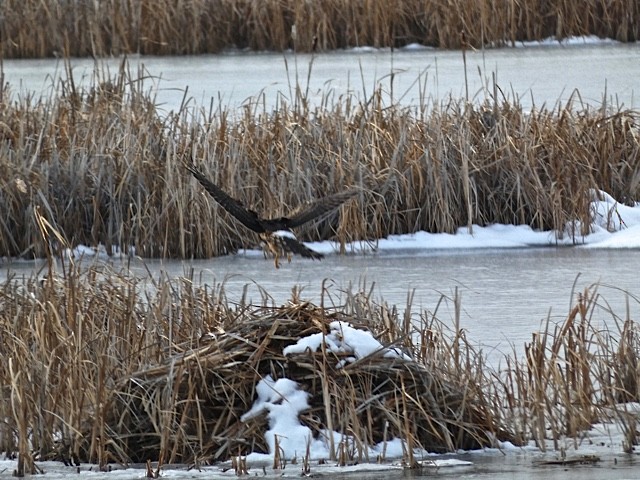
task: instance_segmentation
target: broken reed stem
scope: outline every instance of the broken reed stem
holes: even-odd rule
[[[335,427],[333,421],[334,416],[332,407],[331,396],[329,392],[330,384],[327,365],[327,345],[324,338],[320,346],[322,354],[320,358],[320,377],[322,388],[322,396],[325,412],[325,417],[327,421],[327,430],[331,432],[335,431]],[[336,446],[334,440],[333,435],[329,435],[329,460],[334,461],[336,458]],[[322,335],[324,336],[326,332],[323,330]]]

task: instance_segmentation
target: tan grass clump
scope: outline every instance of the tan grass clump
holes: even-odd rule
[[[628,311],[625,319],[616,315],[601,297],[598,286],[594,285],[578,294],[565,321],[555,325],[548,319],[541,332],[533,333],[531,342],[525,345],[525,356],[520,362],[506,356],[506,368],[497,376],[493,388],[503,392],[496,394],[507,399],[504,421],[511,425],[519,439],[531,438],[541,450],[545,451],[550,439],[556,451],[564,447],[563,440],[572,439],[575,447],[579,446],[581,433],[589,429],[592,424],[602,422],[617,422],[625,433],[624,451],[631,451],[638,442],[636,429],[637,415],[626,408],[625,403],[640,401],[640,390],[638,382],[640,346],[640,332],[637,321],[633,320]],[[604,310],[611,316],[603,325],[593,319],[596,310]],[[638,303],[639,299],[632,297],[628,301]]]
[[[355,438],[349,446],[350,460],[371,461],[364,447],[397,437],[406,439],[409,447],[441,452],[489,445],[488,432],[499,438],[512,439],[493,411],[494,404],[482,394],[482,370],[465,344],[447,345],[447,336],[439,334],[435,323],[420,332],[430,342],[419,348],[413,341],[415,327],[400,320],[397,311],[375,305],[361,295],[351,295],[344,306],[324,309],[297,299],[282,307],[233,306],[225,302],[223,293],[197,287],[188,279],[146,282],[95,267],[82,273],[73,265],[62,277],[49,276],[41,283],[30,280],[6,282],[1,291],[0,330],[3,340],[0,374],[0,412],[6,420],[0,427],[1,450],[20,453],[21,458],[60,459],[67,462],[92,461],[103,467],[109,462],[144,462],[151,459],[166,463],[224,460],[233,455],[268,450],[263,435],[267,419],[240,422],[240,416],[251,408],[259,380],[268,374],[275,378],[287,377],[299,383],[310,393],[310,408],[300,418],[317,436],[325,427]],[[373,332],[383,344],[404,349],[414,360],[388,359],[377,353],[341,368],[336,367],[342,356],[324,351],[284,357],[283,348],[312,333],[327,332],[330,321],[347,320],[357,327]],[[466,350],[459,365],[446,358],[453,348]],[[334,458],[339,457],[339,445],[334,446]]]
[[[452,233],[464,225],[521,224],[565,234],[565,225],[580,219],[581,230],[567,232],[578,241],[591,224],[592,189],[602,189],[624,204],[640,200],[640,129],[637,111],[582,107],[578,93],[565,104],[526,111],[518,104],[500,96],[497,86],[481,105],[450,99],[438,105],[409,108],[388,102],[379,88],[363,103],[350,97],[334,102],[329,98],[312,108],[299,85],[291,86],[295,92],[293,104],[282,101],[271,111],[249,103],[238,113],[221,107],[208,113],[186,107],[164,116],[156,110],[153,92],[145,87],[144,71],[133,73],[124,62],[119,72],[111,78],[99,69],[91,87],[77,88],[72,77],[62,82],[48,99],[16,98],[5,84],[0,92],[0,168],[3,194],[0,198],[0,256],[43,257],[46,250],[33,215],[37,208],[71,245],[104,245],[109,253],[133,248],[142,257],[210,257],[257,246],[260,241],[214,203],[182,166],[193,161],[219,186],[264,216],[280,216],[316,198],[355,186],[363,192],[327,220],[298,231],[302,240],[370,241],[390,235],[423,231]]]
[[[105,56],[125,54],[175,55],[213,53],[230,48],[261,50],[277,50],[294,49],[298,51],[332,50],[357,46],[398,47],[412,43],[447,48],[494,46],[528,40],[541,40],[551,36],[561,39],[571,36],[590,35],[627,42],[637,41],[640,36],[640,7],[637,2],[621,0],[587,0],[579,2],[571,0],[532,1],[456,0],[321,0],[305,1],[190,0],[178,2],[167,0],[128,0],[112,2],[5,0],[2,5],[2,28],[0,32],[0,58],[22,58],[64,56]]]

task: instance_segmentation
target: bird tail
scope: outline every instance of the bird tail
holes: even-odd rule
[[[279,236],[279,240],[286,246],[288,250],[305,258],[308,258],[316,260],[321,260],[325,256],[307,247],[292,236]]]

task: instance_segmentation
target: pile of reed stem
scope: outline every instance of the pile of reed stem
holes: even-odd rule
[[[626,410],[625,403],[640,400],[637,378],[640,332],[631,318],[621,319],[611,312],[611,329],[592,321],[594,310],[602,308],[597,286],[586,289],[577,298],[564,322],[549,323],[526,345],[524,358],[506,354],[499,371],[488,365],[459,326],[448,327],[429,310],[413,312],[410,302],[404,309],[376,303],[366,292],[347,290],[340,299],[325,289],[321,308],[303,300],[296,294],[283,306],[234,304],[226,300],[224,289],[196,285],[192,279],[140,278],[99,265],[88,268],[71,264],[62,276],[48,275],[42,283],[34,278],[8,280],[0,288],[0,334],[3,338],[0,365],[0,451],[19,454],[27,470],[34,460],[92,461],[104,468],[110,462],[143,462],[150,459],[166,464],[224,460],[239,453],[266,452],[266,414],[242,423],[240,417],[252,407],[257,383],[267,375],[297,381],[309,394],[310,407],[299,419],[318,437],[326,427],[349,436],[348,455],[351,461],[372,461],[364,447],[399,436],[411,447],[440,452],[494,445],[495,438],[521,444],[533,440],[542,448],[561,448],[564,437],[578,443],[581,433],[595,422],[617,421],[626,428],[629,449],[637,443],[634,415]],[[402,349],[412,360],[383,358],[378,352],[339,369],[340,355],[323,350],[284,357],[283,348],[312,333],[327,332],[333,320],[342,320],[371,333],[384,345]],[[339,444],[329,455],[340,458]]]

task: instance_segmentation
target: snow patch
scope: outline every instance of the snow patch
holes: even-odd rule
[[[409,356],[399,350],[385,347],[368,331],[357,329],[347,322],[341,321],[335,321],[330,324],[331,332],[325,336],[321,333],[317,333],[302,338],[295,344],[283,348],[283,355],[301,354],[307,351],[316,352],[321,346],[323,341],[328,351],[335,353],[350,355],[338,362],[337,367],[341,368],[360,359],[380,352],[384,358],[400,358],[404,360],[412,360]]]
[[[308,427],[301,425],[298,417],[301,412],[309,408],[308,400],[308,393],[300,389],[298,383],[286,378],[282,378],[275,381],[269,375],[260,381],[256,387],[257,398],[250,410],[241,416],[241,421],[244,422],[261,414],[266,411],[269,424],[269,428],[265,433],[265,438],[269,446],[270,453],[274,454],[276,450],[276,441],[285,458],[303,457],[308,443],[310,447],[313,440],[311,431]]]
[[[373,242],[354,242],[346,246],[347,251],[358,254],[376,252],[448,250],[459,249],[520,248],[531,247],[572,246],[579,248],[640,248],[640,204],[629,206],[619,203],[604,191],[591,191],[591,223],[588,229],[590,233],[584,236],[579,234],[581,225],[577,220],[567,224],[561,235],[554,231],[535,230],[527,225],[514,225],[496,224],[485,226],[460,227],[454,234],[444,233],[431,233],[420,231],[413,234],[393,235]],[[307,244],[312,249],[326,255],[339,250],[339,244],[332,242],[317,242]]]

